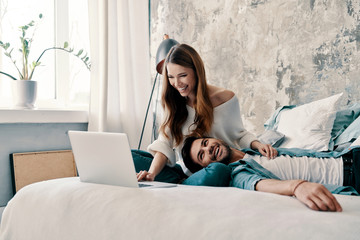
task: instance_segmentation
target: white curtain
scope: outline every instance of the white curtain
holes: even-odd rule
[[[88,131],[121,132],[127,133],[131,147],[137,149],[147,105],[151,89],[151,84],[149,48],[149,6],[147,0],[89,0],[90,45],[92,62],[91,81],[91,93]],[[150,142],[151,134],[151,114],[149,114],[141,148],[145,149]]]

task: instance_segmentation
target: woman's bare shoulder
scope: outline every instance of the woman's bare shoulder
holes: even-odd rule
[[[214,107],[216,107],[230,100],[235,94],[235,93],[230,90],[223,88],[211,85],[209,87],[209,93],[210,99]]]

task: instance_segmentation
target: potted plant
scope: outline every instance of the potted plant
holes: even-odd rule
[[[55,46],[44,49],[37,59],[31,62],[29,60],[29,55],[34,35],[37,25],[34,20],[29,23],[23,26],[19,27],[21,34],[20,36],[21,46],[18,50],[21,52],[21,59],[19,66],[13,56],[13,52],[14,48],[11,48],[11,43],[5,42],[0,41],[0,47],[4,49],[4,54],[10,59],[16,69],[18,73],[18,78],[17,78],[10,74],[0,70],[0,74],[2,74],[14,80],[13,83],[13,95],[15,103],[15,108],[26,108],[30,109],[34,108],[34,104],[36,99],[37,83],[36,81],[32,80],[34,72],[41,63],[41,58],[47,51],[52,50],[59,50],[67,52],[77,57],[84,63],[86,67],[90,70],[91,66],[87,53],[80,49],[76,54],[73,48],[69,48],[68,42],[64,43],[63,47],[59,47]],[[33,34],[28,38],[28,30],[33,28]],[[39,19],[42,19],[43,15],[39,13]],[[21,64],[21,70],[19,67]]]

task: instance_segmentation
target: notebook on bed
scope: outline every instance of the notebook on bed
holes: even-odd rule
[[[68,132],[72,149],[80,180],[80,181],[85,182],[114,185],[128,187],[149,187],[173,187],[177,185],[175,184],[158,182],[147,182],[139,183],[137,180],[136,173],[128,140],[127,135],[123,133],[110,133],[98,132],[76,131],[70,131]]]

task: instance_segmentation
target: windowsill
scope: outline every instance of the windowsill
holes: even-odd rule
[[[0,124],[3,123],[88,123],[88,111],[82,110],[55,109],[10,109],[0,108]]]

